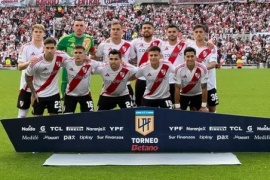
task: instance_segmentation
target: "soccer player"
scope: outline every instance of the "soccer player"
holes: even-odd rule
[[[132,44],[131,49],[130,55],[132,60],[136,62],[137,66],[139,66],[148,61],[148,53],[147,49],[153,46],[156,46],[161,47],[162,43],[162,40],[153,37],[154,31],[154,27],[153,23],[147,21],[142,24],[142,26],[141,33],[143,37],[141,38],[135,39],[130,43]],[[141,106],[141,103],[143,95],[145,91],[146,83],[145,79],[142,75],[136,82],[135,87],[135,102],[137,106]]]
[[[64,61],[65,61],[71,58],[64,52],[60,51],[56,51],[56,41],[52,38],[48,38],[44,40],[44,53],[38,55],[36,61],[30,63],[25,73],[25,77],[27,84],[31,91],[31,103],[33,107],[33,116],[42,116],[46,108],[50,115],[55,115],[61,112],[61,105],[58,84],[59,71]]]
[[[209,110],[209,112],[216,112],[216,107],[219,103],[216,86],[216,68],[215,70],[217,63],[217,51],[212,49],[212,50],[207,47],[207,44],[205,40],[206,36],[206,26],[199,24],[193,28],[193,36],[195,40],[195,42],[189,46],[192,47],[196,50],[197,60],[197,61],[202,63],[207,67],[208,71],[208,76],[207,89],[208,93],[207,97],[207,106]],[[217,47],[213,48],[217,50]]]
[[[178,36],[180,32],[178,27],[176,25],[172,24],[166,27],[166,31],[167,41],[162,44],[161,51],[163,55],[163,59],[169,61],[176,67],[180,64],[184,63],[184,50],[187,46],[187,42],[178,39]],[[174,103],[175,83],[174,77],[174,73],[172,73],[171,72],[169,81],[170,87],[170,93],[172,100],[173,105]]]
[[[161,52],[160,48],[156,46],[153,46],[148,49],[148,56],[149,62],[147,62],[143,64],[139,67],[138,71],[135,76],[138,78],[143,77],[146,79],[146,88],[143,95],[142,104],[140,105],[144,106],[155,107],[168,108],[172,109],[172,103],[169,90],[169,77],[170,73],[174,72],[174,68],[171,62],[161,60]]]
[[[109,53],[109,62],[105,63],[101,66],[100,66],[95,69],[95,73],[100,74],[103,79],[103,86],[100,97],[99,96],[98,107],[98,111],[103,110],[109,110],[114,108],[118,105],[121,109],[124,108],[132,108],[132,103],[127,86],[127,83],[136,72],[137,68],[129,64],[125,63],[123,65],[121,58],[122,53],[118,50],[113,49]]]
[[[18,59],[18,69],[22,71],[21,75],[20,86],[20,92],[18,98],[17,105],[18,109],[19,107],[18,118],[23,118],[27,116],[28,112],[31,102],[31,93],[29,88],[25,80],[25,70],[32,61],[36,60],[36,56],[42,53],[43,51],[43,40],[45,29],[43,25],[41,24],[35,24],[32,28],[32,41],[28,43],[25,44],[21,49]]]
[[[110,32],[110,38],[103,42],[98,46],[97,51],[95,55],[94,59],[99,60],[97,59],[102,58],[103,62],[108,62],[109,60],[109,52],[113,49],[119,50],[121,54],[122,60],[123,60],[128,63],[130,59],[130,57],[131,43],[127,41],[122,39],[123,30],[122,27],[121,23],[118,21],[114,21],[111,23]],[[131,97],[132,101],[134,101],[134,92],[129,82],[128,81],[128,85],[129,93]]]
[[[74,48],[73,55],[73,59],[65,61],[63,64],[67,71],[68,83],[65,95],[64,106],[64,112],[65,114],[70,113],[74,113],[76,108],[77,103],[79,103],[81,112],[87,112],[92,111],[94,110],[94,106],[90,91],[90,82],[91,74],[92,70],[96,68],[99,64],[98,62],[93,60],[89,61],[86,61],[85,48],[81,45],[76,45]]]
[[[77,16],[74,22],[73,29],[74,33],[72,33],[61,38],[57,45],[57,49],[60,50],[64,51],[70,56],[74,55],[73,54],[74,47],[77,45],[83,45],[87,53],[89,52],[92,56],[95,53],[94,42],[93,38],[89,35],[85,34],[85,30],[86,28],[84,18],[79,16],[78,18]],[[67,72],[65,68],[63,68],[62,72],[62,76],[61,93],[63,97],[62,98],[64,97],[65,92],[68,80],[67,79]]]
[[[196,61],[196,50],[191,47],[187,47],[184,51],[185,62],[176,67],[175,74],[175,78],[176,82],[175,87],[175,109],[187,110],[188,105],[191,111],[197,111],[208,112],[207,103],[207,89],[208,73],[207,69],[205,65]]]

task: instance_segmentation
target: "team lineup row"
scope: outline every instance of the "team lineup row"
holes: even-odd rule
[[[43,42],[44,27],[39,24],[34,25],[32,29],[32,41],[23,46],[19,55],[18,63],[18,67],[22,72],[20,91],[17,106],[19,109],[18,117],[26,117],[31,104],[33,105],[33,114],[37,116],[43,115],[44,109],[48,109],[49,114],[56,114],[60,112],[61,105],[59,92],[57,83],[60,69],[63,66],[62,77],[61,92],[64,99],[64,113],[74,113],[78,101],[81,107],[81,112],[92,111],[94,106],[91,98],[89,86],[91,73],[100,74],[103,79],[103,85],[98,104],[98,110],[102,110],[113,109],[117,105],[121,108],[129,108],[135,105],[168,108],[172,108],[173,104],[176,109],[186,110],[188,106],[193,110],[198,110],[206,112],[215,112],[218,99],[216,88],[216,76],[215,68],[217,61],[217,57],[216,48],[213,44],[205,42],[206,26],[197,24],[193,29],[193,34],[195,41],[186,42],[178,38],[179,30],[177,26],[173,25],[169,25],[166,30],[168,42],[163,42],[159,39],[153,37],[154,30],[152,22],[144,22],[142,26],[141,33],[142,37],[129,42],[122,39],[122,27],[120,22],[112,22],[110,29],[110,38],[98,46],[97,50],[94,48],[93,39],[88,35],[84,33],[85,29],[85,21],[81,18],[76,18],[73,27],[74,33],[63,37],[58,43],[52,38],[48,38]],[[129,81],[137,79],[135,85],[135,99]],[[90,58],[84,54],[90,52]],[[130,62],[137,65],[136,67],[128,63]],[[135,103],[131,102],[134,98]],[[102,62],[94,60],[102,60]]]

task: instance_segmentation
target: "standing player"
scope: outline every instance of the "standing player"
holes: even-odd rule
[[[124,62],[129,62],[130,58],[131,43],[122,39],[123,30],[122,27],[121,23],[119,21],[115,21],[111,23],[110,32],[110,38],[104,42],[103,42],[98,46],[97,51],[95,55],[94,59],[98,60],[98,59],[102,58],[103,62],[108,62],[109,60],[109,54],[112,49],[114,49],[118,50],[121,54],[122,60],[126,61]],[[129,82],[128,83],[129,94],[130,94],[132,100],[134,100],[134,93],[132,88]]]
[[[81,45],[76,45],[74,48],[73,55],[74,59],[68,60],[63,63],[63,66],[66,68],[68,76],[68,83],[65,95],[64,106],[64,113],[74,113],[76,108],[77,103],[79,103],[81,112],[87,112],[92,111],[94,110],[94,106],[90,91],[90,82],[91,74],[92,70],[96,68],[99,64],[99,63],[93,60],[89,61],[85,61],[85,48]]]
[[[77,45],[83,45],[87,54],[89,51],[91,55],[94,55],[95,51],[93,38],[89,35],[85,34],[85,28],[86,30],[85,22],[83,18],[84,17],[76,17],[73,27],[74,33],[72,33],[61,38],[57,45],[57,49],[60,50],[64,51],[70,56],[74,55],[73,54],[74,47]],[[64,96],[67,84],[67,72],[65,68],[63,68],[62,73],[62,78],[61,91],[63,98]]]
[[[217,51],[212,50],[207,47],[207,43],[205,42],[206,34],[206,28],[204,25],[198,24],[193,29],[193,35],[196,41],[189,46],[192,47],[196,50],[197,56],[197,61],[202,63],[207,67],[208,71],[208,78],[207,89],[208,93],[207,97],[207,105],[209,109],[209,112],[216,112],[216,107],[219,103],[219,101],[216,88],[216,68],[215,70],[217,63]],[[215,49],[217,49],[216,46]]]
[[[147,49],[153,46],[156,46],[161,47],[162,43],[162,40],[153,37],[154,31],[154,27],[153,23],[147,21],[142,24],[142,26],[141,33],[143,37],[141,38],[135,39],[131,42],[132,46],[131,52],[130,53],[131,59],[137,63],[137,67],[148,61],[148,53]],[[135,87],[135,102],[137,106],[141,106],[141,103],[143,95],[145,91],[146,83],[145,79],[142,75],[136,82]]]
[[[95,73],[99,74],[102,76],[103,80],[103,86],[100,97],[99,96],[98,107],[98,111],[103,110],[108,110],[112,109],[118,105],[121,108],[130,108],[132,107],[132,103],[127,86],[127,83],[130,79],[136,72],[136,67],[130,65],[125,63],[125,65],[121,63],[121,52],[117,50],[114,49],[109,52],[109,62],[105,63],[101,66],[100,66],[95,69]]]
[[[36,61],[30,63],[26,71],[25,76],[26,82],[32,93],[31,98],[31,103],[33,106],[33,115],[38,116],[42,116],[46,107],[48,110],[48,114],[53,115],[58,114],[61,110],[61,105],[58,84],[59,71],[64,61],[65,61],[71,58],[65,53],[60,51],[56,51],[56,41],[52,38],[47,38],[44,42],[44,52],[38,56]]]
[[[162,55],[163,53],[163,59],[169,61],[176,67],[180,64],[184,63],[184,55],[183,53],[187,45],[187,42],[178,39],[179,32],[179,28],[176,25],[172,24],[166,27],[166,34],[168,41],[163,43],[161,49]],[[170,87],[170,92],[172,100],[173,105],[174,103],[174,98],[175,86],[174,73],[172,73],[171,72],[169,81]]]
[[[176,82],[175,87],[175,109],[187,110],[188,105],[192,111],[197,111],[208,112],[207,106],[207,89],[208,73],[207,69],[205,65],[196,61],[196,50],[188,46],[184,51],[185,63],[181,64],[176,68],[175,73],[175,78]]]
[[[18,98],[17,107],[19,108],[18,117],[19,118],[23,118],[27,116],[28,112],[31,102],[31,93],[29,88],[26,83],[25,78],[25,70],[31,62],[35,60],[37,55],[41,54],[43,51],[43,40],[45,29],[43,25],[39,24],[35,24],[32,28],[32,42],[27,43],[21,48],[21,52],[19,53],[18,62],[18,69],[22,71],[21,75],[20,88],[20,92]]]
[[[172,103],[169,90],[169,77],[170,73],[174,72],[174,68],[172,64],[171,63],[167,61],[161,60],[161,52],[160,48],[156,46],[153,46],[148,49],[148,56],[149,62],[144,63],[140,66],[136,75],[137,78],[144,77],[146,80],[146,88],[143,97],[141,106],[145,106],[154,107],[168,108],[172,109]]]

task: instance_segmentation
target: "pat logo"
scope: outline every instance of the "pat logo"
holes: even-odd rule
[[[135,131],[145,136],[149,134],[154,131],[154,111],[152,110],[136,110],[135,113]]]

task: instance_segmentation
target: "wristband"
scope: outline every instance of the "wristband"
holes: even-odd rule
[[[206,107],[207,103],[206,102],[202,102],[201,107]]]
[[[176,104],[174,105],[175,109],[179,109],[180,108],[180,104]]]

